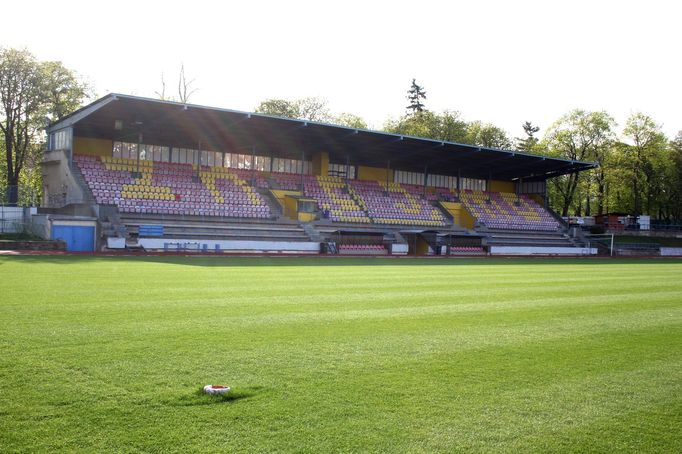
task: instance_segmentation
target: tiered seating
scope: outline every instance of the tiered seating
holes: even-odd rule
[[[201,177],[202,181],[212,194],[216,202],[226,206],[222,216],[235,217],[264,218],[270,217],[270,211],[267,204],[260,194],[255,191],[253,187],[249,185],[228,169],[220,167],[202,167]]]
[[[438,201],[453,202],[458,201],[456,191],[451,189],[442,187],[437,187],[431,189],[433,190],[427,193],[427,199],[431,201]]]
[[[351,196],[346,190],[344,181],[340,177],[326,176],[311,176],[304,179],[304,194],[309,197],[315,198],[321,211],[329,210],[329,219],[338,222],[370,223],[370,221],[365,212]]]
[[[343,255],[345,254],[350,255],[354,254],[371,255],[386,255],[388,252],[384,246],[382,245],[367,244],[363,245],[347,244],[340,244],[339,247],[339,254]]]
[[[117,205],[121,212],[147,214],[199,215],[263,219],[273,217],[268,204],[255,188],[267,188],[271,184],[281,189],[298,190],[303,180],[303,194],[316,200],[320,209],[334,222],[388,224],[439,227],[446,226],[447,222],[442,213],[428,202],[439,200],[455,201],[456,193],[448,188],[428,188],[425,197],[423,186],[389,183],[375,181],[355,180],[348,181],[332,176],[313,176],[288,173],[263,173],[250,170],[203,166],[199,171],[192,165],[133,160],[85,155],[75,155],[74,159],[98,203]],[[460,199],[480,224],[492,229],[549,232],[558,232],[561,226],[546,210],[526,195],[517,196],[511,193],[487,192],[463,190]],[[139,170],[140,176],[134,179],[133,174]]]
[[[462,194],[462,200],[469,211],[479,222],[491,229],[525,230],[530,231],[558,231],[559,223],[542,207],[526,195],[521,195],[518,199],[520,204],[516,205],[517,195],[511,193],[485,192],[465,190]],[[490,195],[490,202],[487,201]]]
[[[285,190],[289,190],[296,191],[300,190],[301,182],[301,175],[299,174],[280,172],[271,172],[271,178],[276,184],[277,188]],[[304,175],[304,181],[306,178]]]
[[[416,195],[419,194],[429,202],[444,201],[452,202],[457,200],[456,193],[451,189],[443,187],[427,187],[425,196],[423,186],[403,183],[400,185],[409,192]]]
[[[255,170],[245,169],[229,168],[229,173],[237,175],[241,179],[249,183],[253,183],[254,187],[268,189],[270,186],[265,173],[260,171]]]
[[[372,220],[377,223],[399,225],[442,226],[446,226],[446,221],[443,215],[439,210],[428,203],[422,196],[415,192],[410,192],[397,183],[389,183],[387,192],[386,184],[373,181],[354,180],[349,182],[352,194],[356,197],[361,207],[365,209]]]
[[[268,218],[272,215],[265,200],[245,182],[227,169],[216,167],[203,167],[199,173],[200,179],[196,180],[197,171],[192,165],[139,161],[140,178],[133,178],[133,174],[137,169],[137,161],[118,158],[75,155],[74,159],[81,171],[97,202],[103,204],[116,204],[121,212],[138,213],[152,213],[185,215],[225,216],[255,218]]]
[[[78,166],[90,189],[97,203],[101,203],[112,204],[121,199],[124,185],[132,185],[135,180],[128,169],[124,170],[118,166],[108,168],[102,163],[98,157],[86,155],[74,155],[74,161]],[[171,200],[170,195],[159,195],[163,199]],[[141,162],[140,171],[145,168]]]

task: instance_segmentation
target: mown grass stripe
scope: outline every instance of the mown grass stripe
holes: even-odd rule
[[[682,452],[678,431],[682,411],[682,261],[533,260],[395,260],[266,258],[78,257],[0,257],[0,446],[3,452],[107,451],[146,452],[328,452],[584,451]],[[219,401],[199,394],[200,385],[225,381],[235,388],[234,401]]]

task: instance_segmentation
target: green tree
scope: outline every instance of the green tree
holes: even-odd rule
[[[613,118],[605,112],[589,112],[584,110],[576,109],[563,116],[552,125],[548,130],[541,145],[546,151],[548,155],[571,160],[595,160],[602,151],[612,143],[614,122]],[[568,216],[569,210],[574,205],[574,201],[578,202],[576,206],[580,208],[582,200],[574,200],[577,192],[587,198],[587,204],[591,204],[591,185],[589,179],[585,184],[584,190],[578,191],[579,185],[588,176],[577,173],[566,175],[551,179],[549,187],[552,200],[563,216]]]
[[[416,114],[408,114],[396,120],[388,120],[384,126],[384,130],[390,133],[428,138],[436,140],[465,143],[467,137],[468,125],[465,121],[461,119],[459,112],[453,111],[446,111],[440,114],[429,111],[423,111]]]
[[[537,126],[534,126],[531,122],[527,121],[522,125],[522,127],[526,136],[522,138],[516,138],[516,147],[518,151],[528,152],[532,151],[539,141],[534,135],[541,129]]]
[[[659,219],[682,219],[682,151],[679,144],[674,139],[667,146],[659,161],[657,176],[659,192],[655,199],[656,211],[656,217]]]
[[[368,129],[368,126],[364,119],[359,116],[349,113],[342,113],[334,118],[333,123],[336,124],[353,128],[362,129]]]
[[[312,121],[330,123],[334,121],[334,117],[330,112],[327,100],[316,97],[306,97],[295,101],[299,114],[299,118]]]
[[[679,131],[676,137],[671,141],[669,146],[670,154],[670,163],[667,180],[669,183],[666,192],[666,219],[682,220],[682,135],[682,131]]]
[[[89,93],[89,88],[71,71],[67,69],[59,62],[39,62],[29,51],[7,48],[0,48],[0,133],[3,143],[5,180],[8,204],[16,205],[19,200],[18,186],[26,163],[36,167],[40,160],[41,142],[44,136],[43,130],[47,122],[58,120],[78,108]],[[35,177],[28,180],[35,181]]]
[[[284,99],[277,99],[273,98],[262,101],[255,109],[255,112],[279,117],[290,118],[300,118],[300,113],[295,103]]]
[[[338,115],[333,115],[328,107],[328,102],[323,99],[315,97],[307,97],[291,101],[284,99],[273,98],[265,100],[258,105],[255,110],[256,112],[274,116],[336,124],[355,128],[366,129],[368,124],[359,116],[349,113],[342,113]]]
[[[268,99],[260,103],[255,110],[257,112],[280,117],[298,119],[322,122],[332,122],[334,118],[329,110],[327,101],[323,99],[315,97],[307,97],[291,101],[283,99]]]
[[[489,148],[506,149],[512,149],[512,143],[507,134],[503,129],[488,123],[484,124],[479,121],[474,121],[469,124],[467,130],[467,135],[464,142],[471,144]]]
[[[426,99],[426,93],[424,90],[424,88],[416,83],[416,79],[413,78],[411,86],[408,92],[407,98],[410,104],[407,107],[408,111],[411,111],[412,114],[420,113],[426,110],[424,105],[421,101]]]
[[[587,188],[586,193],[585,216],[591,216],[591,203],[592,185],[596,186],[596,202],[597,214],[605,214],[607,174],[612,170],[615,163],[613,157],[614,135],[613,129],[616,127],[615,119],[603,111],[593,115],[594,129],[594,141],[591,159],[598,164],[598,168],[591,171],[586,174]]]
[[[632,189],[634,204],[632,213],[636,216],[642,213],[642,194],[647,199],[647,209],[651,209],[651,200],[656,191],[656,180],[655,173],[658,166],[655,162],[666,146],[666,139],[660,128],[652,118],[642,113],[635,113],[627,119],[623,133],[630,143],[623,148],[628,159],[632,173]]]

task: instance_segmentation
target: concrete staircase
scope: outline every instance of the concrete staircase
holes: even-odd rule
[[[241,240],[264,241],[307,242],[311,241],[309,234],[297,222],[253,220],[230,220],[222,218],[209,217],[171,216],[164,216],[152,214],[127,214],[121,214],[121,222],[129,233],[134,235],[138,234],[140,224],[147,224],[164,225],[164,238],[177,238],[203,240]]]

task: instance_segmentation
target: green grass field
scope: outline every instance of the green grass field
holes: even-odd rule
[[[29,256],[0,258],[0,452],[273,452],[539,452],[682,452],[682,261],[570,260],[458,260],[279,258],[233,258]],[[234,392],[226,399],[202,395],[199,388],[208,383],[230,384]]]

